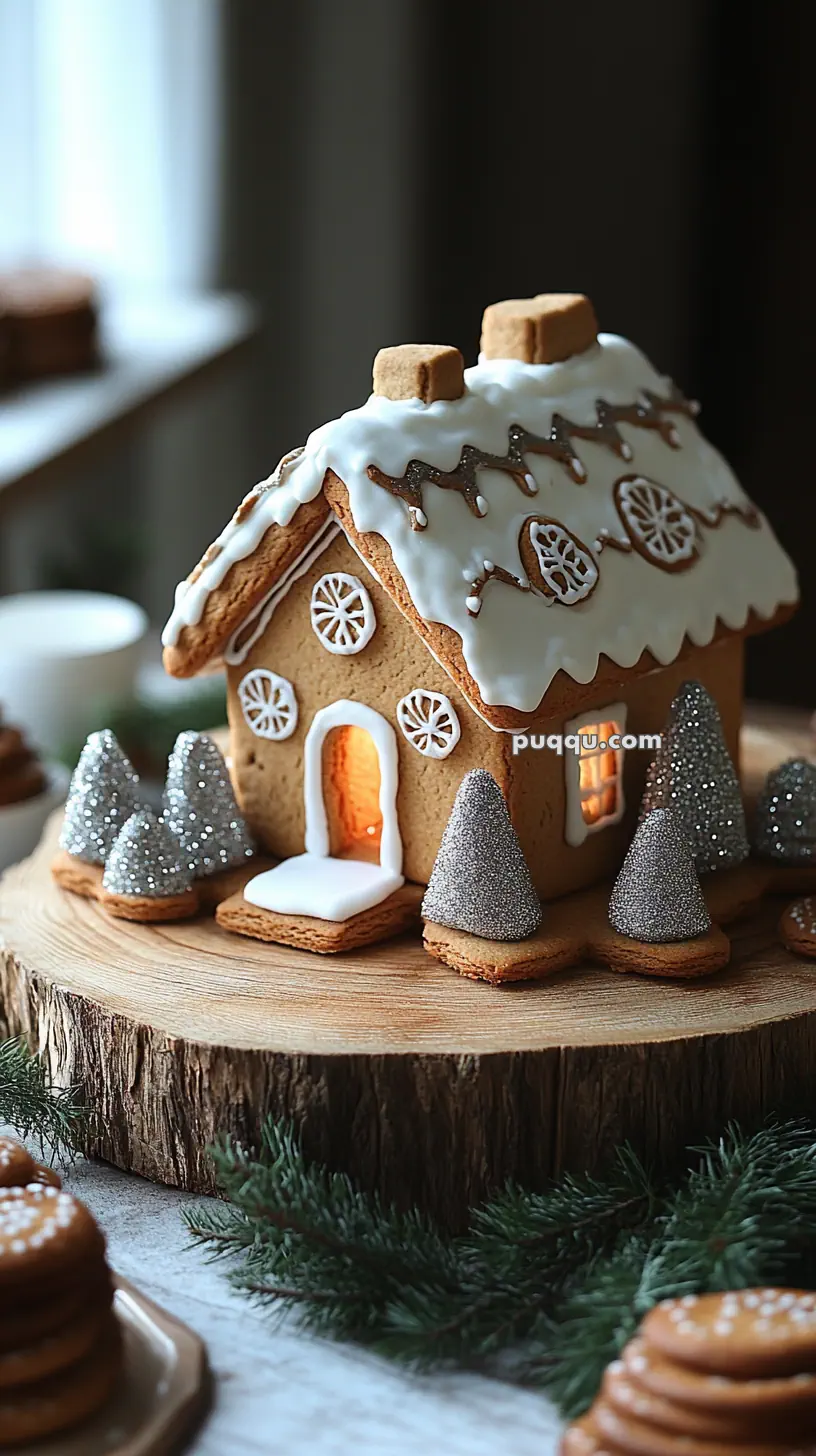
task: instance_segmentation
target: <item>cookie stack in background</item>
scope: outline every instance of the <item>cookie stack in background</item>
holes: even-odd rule
[[[816,1293],[770,1288],[666,1300],[648,1314],[637,1336],[606,1371],[599,1395],[589,1412],[566,1431],[560,1446],[561,1456],[721,1456],[807,1456],[816,1451]]]
[[[46,774],[39,760],[24,738],[20,730],[5,723],[0,707],[0,808],[22,802],[41,793],[46,786]]]
[[[113,1286],[105,1255],[105,1239],[88,1209],[60,1188],[57,1177],[33,1161],[23,1147],[4,1137],[0,1141],[0,1449],[18,1447],[67,1430],[87,1420],[101,1408],[112,1391],[122,1366],[122,1342],[113,1308]],[[11,1179],[29,1180],[32,1174],[37,1180],[12,1185]]]
[[[85,371],[95,368],[99,361],[97,334],[98,310],[95,285],[89,277],[63,269],[43,267],[28,267],[0,273],[0,385],[14,386],[30,380]]]

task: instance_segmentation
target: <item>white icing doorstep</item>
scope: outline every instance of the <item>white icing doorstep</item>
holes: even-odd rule
[[[342,922],[381,903],[404,884],[403,877],[376,864],[360,860],[318,856],[307,853],[284,860],[280,865],[251,879],[244,889],[244,899],[259,908],[287,915],[303,915],[335,922]]]
[[[514,361],[486,361],[465,372],[466,393],[452,402],[391,401],[374,395],[360,408],[312,433],[301,455],[292,457],[243,523],[230,523],[217,541],[222,551],[193,585],[182,583],[163,640],[174,644],[184,626],[199,622],[208,596],[234,562],[252,554],[270,524],[287,525],[300,504],[315,498],[330,467],[346,483],[356,529],[380,533],[387,541],[417,610],[426,620],[444,623],[460,636],[464,658],[485,703],[533,711],[560,668],[580,684],[593,680],[601,653],[627,669],[648,649],[661,664],[674,661],[686,635],[697,646],[711,642],[719,620],[732,631],[742,629],[751,610],[767,620],[779,606],[797,600],[796,572],[763,518],[755,530],[734,514],[713,529],[702,527],[699,559],[686,572],[664,572],[636,553],[602,552],[598,584],[591,596],[570,606],[549,606],[541,597],[494,582],[486,586],[478,616],[468,614],[467,587],[489,560],[523,577],[517,542],[522,524],[532,513],[553,517],[590,546],[603,531],[621,536],[621,523],[613,499],[613,483],[623,473],[636,473],[660,482],[692,507],[712,512],[721,502],[745,505],[748,500],[727,464],[688,417],[673,416],[682,448],[673,450],[656,432],[622,424],[619,429],[633,456],[625,466],[612,450],[595,442],[573,442],[589,478],[578,486],[562,466],[544,455],[525,457],[538,494],[526,498],[507,474],[483,469],[478,479],[485,515],[473,516],[459,494],[427,484],[423,490],[427,529],[413,532],[407,505],[367,478],[370,463],[393,476],[403,474],[410,459],[420,458],[446,471],[456,467],[464,443],[500,455],[506,453],[508,427],[516,422],[535,434],[548,436],[555,412],[577,423],[593,424],[599,397],[611,404],[633,403],[646,389],[664,397],[669,384],[631,343],[614,335],[600,335],[597,344],[581,355],[556,365],[529,365]]]

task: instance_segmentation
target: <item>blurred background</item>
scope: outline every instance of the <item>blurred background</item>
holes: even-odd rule
[[[175,588],[248,488],[314,427],[368,395],[373,354],[385,343],[416,339],[455,343],[475,362],[482,306],[499,298],[563,289],[589,292],[603,328],[627,334],[704,406],[703,427],[726,454],[803,569],[809,564],[816,513],[809,454],[800,450],[813,411],[814,116],[811,65],[816,29],[813,4],[742,0],[583,0],[460,4],[445,0],[0,0],[0,268],[48,262],[87,272],[100,292],[101,367],[69,378],[7,383],[0,395],[0,594],[40,587],[87,587],[132,596],[160,626]],[[794,625],[750,646],[751,695],[814,705],[811,645],[816,618],[806,582],[805,604]]]

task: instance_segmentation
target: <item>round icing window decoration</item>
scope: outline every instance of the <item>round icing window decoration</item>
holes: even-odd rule
[[[569,606],[586,599],[594,590],[599,578],[598,567],[590,551],[579,538],[571,533],[557,521],[542,516],[527,519],[523,525],[519,545],[520,554],[532,586],[548,597]]]
[[[422,689],[414,689],[399,701],[397,708],[397,717],[400,728],[406,740],[424,756],[436,759],[444,759],[453,751],[459,741],[461,730],[459,719],[455,709],[448,697],[442,694]]]
[[[266,669],[254,669],[245,675],[238,686],[238,695],[245,721],[253,733],[260,738],[277,741],[285,740],[294,733],[298,720],[298,705],[293,685],[286,679]]]
[[[336,655],[352,655],[362,651],[374,634],[376,623],[374,608],[367,590],[358,578],[348,573],[332,573],[321,577],[313,588],[310,607],[311,624],[316,635],[327,650]]]
[[[695,520],[683,502],[666,487],[641,476],[629,476],[617,481],[614,490],[616,506],[633,547],[648,561],[666,571],[683,571],[693,564],[698,554],[698,533]]]

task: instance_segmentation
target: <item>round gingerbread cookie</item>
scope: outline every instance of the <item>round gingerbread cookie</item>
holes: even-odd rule
[[[60,1189],[62,1188],[62,1181],[60,1175],[53,1169],[43,1164],[35,1164],[35,1172],[34,1177],[29,1181]]]
[[[816,1374],[800,1374],[775,1378],[747,1380],[696,1371],[673,1362],[658,1351],[648,1348],[642,1339],[634,1339],[623,1351],[622,1362],[633,1383],[640,1389],[701,1412],[745,1414],[750,1419],[768,1420],[775,1417],[779,1411],[813,1413],[816,1420]]]
[[[641,1333],[647,1347],[658,1350],[671,1360],[697,1370],[749,1380],[781,1375],[816,1372],[816,1294],[805,1291],[767,1288],[666,1300],[652,1310],[642,1324]]]
[[[48,1186],[34,1184],[23,1188],[15,1187],[0,1190],[0,1291],[6,1290],[22,1281],[67,1277],[77,1266],[104,1256],[104,1239],[90,1212],[67,1192]]]
[[[810,958],[816,958],[816,896],[808,896],[794,901],[786,910],[779,921],[779,934],[784,945],[794,953]]]
[[[564,1433],[560,1442],[558,1456],[613,1456],[604,1444],[590,1412],[569,1426]]]
[[[0,1392],[0,1429],[3,1445],[22,1445],[68,1429],[90,1418],[101,1408],[112,1392],[121,1368],[122,1358],[121,1338],[117,1321],[112,1318],[111,1325],[83,1360],[68,1369],[22,1389]]]
[[[621,1414],[602,1398],[593,1405],[593,1417],[601,1438],[616,1452],[624,1452],[631,1456],[737,1456],[795,1456],[814,1456],[816,1448],[797,1444],[794,1448],[789,1442],[760,1443],[706,1440],[685,1434],[675,1434],[633,1416]]]
[[[32,1298],[30,1286],[25,1286],[24,1292],[12,1290],[12,1299],[7,1302],[7,1307],[0,1306],[0,1354],[19,1349],[62,1329],[72,1321],[94,1310],[108,1311],[113,1303],[113,1286],[107,1269],[97,1269],[88,1276],[64,1286],[55,1287],[48,1282],[45,1291],[37,1290]]]
[[[38,1165],[23,1145],[11,1137],[0,1135],[0,1189],[22,1186],[35,1180]]]
[[[782,1405],[776,1414],[773,1428],[766,1413],[764,1422],[748,1409],[734,1407],[727,1411],[707,1411],[672,1400],[642,1388],[629,1377],[623,1360],[614,1360],[603,1378],[602,1395],[608,1405],[620,1415],[654,1425],[674,1436],[691,1436],[698,1440],[734,1444],[741,1449],[754,1441],[769,1438],[777,1440],[795,1430],[800,1433],[803,1422],[800,1411],[799,1423],[793,1423]]]
[[[29,1344],[0,1353],[0,1391],[26,1386],[39,1381],[79,1362],[99,1340],[103,1330],[110,1331],[115,1317],[110,1310],[100,1306],[78,1316],[75,1320]]]

